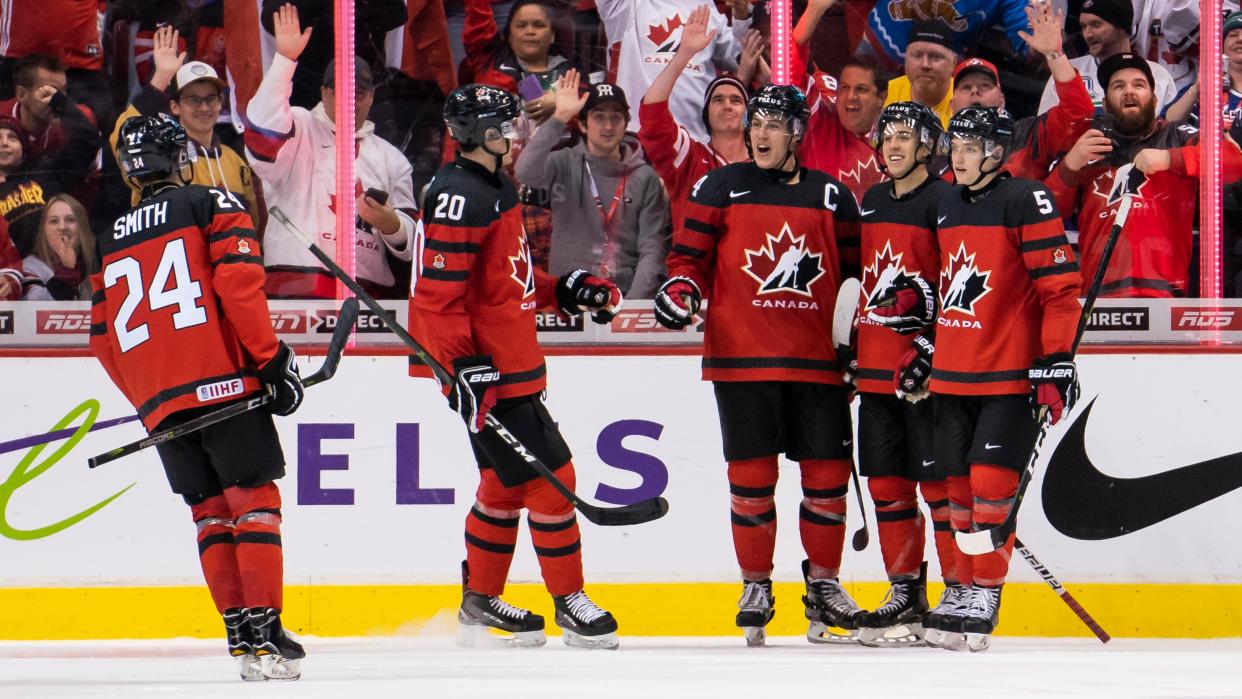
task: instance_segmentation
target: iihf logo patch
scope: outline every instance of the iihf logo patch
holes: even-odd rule
[[[825,274],[821,264],[822,254],[810,251],[806,248],[805,236],[794,236],[786,222],[778,235],[766,234],[765,244],[757,250],[744,249],[746,261],[741,269],[759,284],[757,295],[786,292],[812,297],[811,285]]]
[[[959,244],[959,250],[952,255],[941,273],[942,288],[947,283],[947,287],[942,296],[942,307],[945,312],[952,310],[974,316],[974,305],[993,289],[987,283],[992,271],[981,271],[975,264],[975,253],[967,253],[964,243]]]

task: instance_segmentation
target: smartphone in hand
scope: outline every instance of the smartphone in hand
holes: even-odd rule
[[[387,203],[389,195],[386,191],[375,188],[369,188],[365,191],[365,195],[373,200],[378,204],[383,205]]]
[[[518,93],[525,101],[532,101],[541,98],[545,91],[538,77],[532,74],[522,79],[518,84]]]

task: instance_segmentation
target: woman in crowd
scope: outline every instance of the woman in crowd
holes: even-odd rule
[[[94,267],[94,237],[89,224],[89,218],[82,204],[71,195],[61,194],[50,198],[42,213],[32,253],[22,261],[26,278],[24,300],[85,300],[91,298],[89,279]]]

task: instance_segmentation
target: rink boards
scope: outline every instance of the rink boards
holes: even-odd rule
[[[461,424],[429,381],[406,378],[404,356],[346,356],[334,380],[312,389],[296,416],[277,420],[290,472],[282,482],[287,623],[317,635],[379,634],[449,627],[458,596],[463,524],[477,478]],[[1089,540],[1068,536],[1050,523],[1042,510],[1043,462],[1024,506],[1019,535],[1114,636],[1214,637],[1236,635],[1242,613],[1242,567],[1232,514],[1242,501],[1229,479],[1242,474],[1242,434],[1238,429],[1236,357],[1200,355],[1092,355],[1081,358],[1084,404],[1096,398],[1083,438],[1091,461],[1107,478],[1137,479],[1215,458],[1215,467],[1202,479],[1222,484],[1204,496],[1196,486],[1150,503],[1178,501],[1187,508],[1126,536]],[[579,492],[600,503],[621,503],[663,493],[672,509],[663,521],[613,530],[583,522],[583,548],[589,592],[620,618],[623,633],[638,635],[733,635],[732,617],[739,589],[729,532],[728,501],[714,400],[693,356],[559,356],[549,358],[549,405],[575,453]],[[200,582],[193,523],[179,498],[170,494],[153,450],[88,471],[85,458],[144,435],[134,422],[35,448],[0,453],[0,607],[7,611],[0,638],[96,638],[219,635],[219,621]],[[76,412],[71,427],[133,414],[96,362],[88,358],[0,358],[7,390],[0,442],[47,432]],[[1015,560],[1007,589],[1000,632],[1021,635],[1081,635],[1087,632],[1024,562]],[[776,568],[778,611],[772,634],[802,632],[796,513],[800,497],[796,465],[784,463],[777,497],[780,520]],[[863,606],[876,606],[886,590],[873,513],[868,509],[872,545],[863,552],[846,551],[842,576]],[[551,603],[538,584],[538,568],[524,526],[510,578],[512,601],[549,614]],[[1068,514],[1075,532],[1116,524],[1084,506]],[[1149,500],[1130,495],[1126,504],[1101,507],[1113,519],[1143,508]],[[1120,492],[1150,495],[1149,481],[1112,482]],[[1058,425],[1044,449],[1044,463],[1066,431]],[[1179,623],[1171,625],[1157,609],[1178,609]],[[860,526],[851,494],[848,531]],[[320,360],[302,359],[304,376]],[[939,576],[929,543],[933,581]]]

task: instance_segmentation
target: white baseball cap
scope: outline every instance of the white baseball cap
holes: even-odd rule
[[[177,72],[175,78],[175,93],[179,93],[186,86],[196,81],[205,80],[213,83],[222,91],[227,88],[227,84],[220,79],[215,69],[208,64],[200,61],[191,61],[184,64]]]

